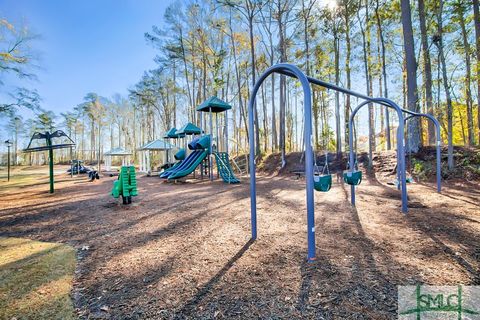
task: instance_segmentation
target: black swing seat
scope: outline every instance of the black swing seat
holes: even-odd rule
[[[344,171],[343,176],[345,183],[349,184],[350,185],[358,185],[361,183],[362,179],[362,172],[358,170],[356,171]]]

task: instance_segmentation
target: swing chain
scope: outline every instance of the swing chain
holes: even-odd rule
[[[325,175],[325,171],[327,171],[327,175],[331,174],[330,173],[328,163],[328,151],[325,151],[325,163],[323,167],[321,173],[317,163],[317,156],[315,152],[313,152],[314,154],[314,161],[315,173],[319,174],[319,175],[323,176]]]

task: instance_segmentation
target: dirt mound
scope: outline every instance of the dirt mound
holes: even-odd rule
[[[480,181],[480,148],[454,147],[454,158],[455,168],[452,170],[448,170],[447,163],[447,147],[442,147],[442,179],[465,179],[469,181]],[[285,167],[281,168],[282,162],[280,153],[273,153],[258,161],[257,169],[261,172],[270,175],[284,175],[303,174],[305,165],[303,152],[291,152],[286,155],[286,163]],[[432,146],[423,147],[415,154],[406,153],[406,159],[407,171],[418,180],[425,181],[429,181],[435,179],[436,169],[435,163],[436,159],[436,148]],[[397,158],[396,150],[376,152],[373,155],[373,171],[377,173],[381,173],[386,176],[394,174],[396,170]],[[347,168],[348,160],[348,153],[344,153],[338,157],[337,154],[328,152],[328,164],[331,172],[343,171]],[[364,152],[359,154],[357,160],[360,167],[366,168],[368,164],[368,153]],[[325,156],[324,152],[316,152],[317,164],[321,170],[325,163]]]
[[[448,169],[448,165],[447,146],[441,148],[441,155],[442,165],[441,163],[442,178],[446,180],[453,180],[458,179],[470,181],[480,181],[480,148],[455,146],[453,154],[454,162],[454,168],[451,170]],[[407,167],[409,164],[411,173],[419,180],[429,180],[435,178],[436,166],[436,149],[432,146],[420,148],[419,153],[413,154],[410,158],[407,153]]]
[[[281,153],[274,153],[269,155],[258,164],[258,170],[269,175],[286,175],[304,173],[305,163],[303,152],[293,152],[286,155],[286,164],[284,168],[281,168],[282,161],[281,160]],[[347,168],[348,160],[348,154],[344,153],[339,156],[335,153],[329,152],[327,156],[328,158],[328,167],[331,172],[343,171]],[[316,163],[320,170],[322,169],[325,164],[325,152],[316,152]],[[360,165],[367,163],[368,157],[366,153],[363,153],[358,156],[358,161]]]

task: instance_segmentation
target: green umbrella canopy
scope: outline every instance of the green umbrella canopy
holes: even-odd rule
[[[217,113],[226,111],[231,109],[232,108],[229,104],[214,96],[212,96],[212,97],[203,102],[201,105],[196,108],[196,111],[205,112],[209,112],[211,109],[211,112]]]
[[[174,148],[174,146],[167,142],[163,140],[159,139],[157,139],[146,144],[141,147],[140,150],[168,150]]]
[[[177,134],[177,133],[178,130],[174,127],[173,127],[168,131],[166,132],[164,137],[165,139],[169,139],[173,138],[174,139],[181,138],[184,136],[182,135]]]
[[[176,131],[176,134],[179,135],[197,135],[202,133],[202,130],[198,127],[195,125],[191,123],[188,123],[185,125],[180,129]]]
[[[25,152],[29,152],[44,151],[52,149],[56,149],[74,147],[75,145],[72,139],[61,130],[58,130],[52,133],[48,132],[43,133],[35,132],[32,136],[28,145],[26,149],[22,150]]]

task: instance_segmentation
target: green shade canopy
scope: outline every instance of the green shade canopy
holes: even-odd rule
[[[196,108],[196,111],[205,112],[211,112],[209,111],[216,113],[223,112],[231,109],[232,108],[229,104],[214,96],[212,96],[212,97],[203,102],[201,105]]]
[[[161,139],[157,139],[146,144],[141,147],[140,150],[157,150],[159,151],[164,150],[168,150],[173,148],[175,147],[171,144]]]
[[[184,135],[181,135],[177,134],[177,130],[178,131],[175,127],[173,127],[168,131],[166,132],[163,138],[166,139],[172,139],[183,138]]]
[[[52,133],[48,132],[43,133],[35,132],[32,136],[28,145],[26,149],[22,150],[25,152],[29,152],[46,151],[52,149],[57,149],[73,147],[76,146],[72,139],[61,130],[58,130]]]
[[[198,127],[195,125],[191,123],[188,123],[185,125],[180,129],[176,131],[176,134],[179,135],[198,135],[202,133],[202,130]]]

